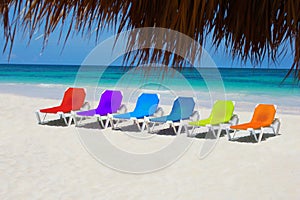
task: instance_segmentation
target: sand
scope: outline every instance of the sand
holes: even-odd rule
[[[191,144],[181,157],[172,164],[162,169],[149,173],[139,174],[125,173],[110,168],[101,163],[92,156],[83,145],[78,134],[79,128],[50,125],[38,125],[34,113],[36,109],[58,104],[59,100],[54,100],[20,96],[9,94],[0,94],[0,109],[1,113],[0,128],[0,199],[300,199],[300,158],[299,115],[292,115],[281,113],[276,114],[282,121],[280,135],[265,138],[260,144],[255,144],[253,137],[245,137],[234,142],[228,141],[226,136],[221,137],[214,149],[205,159],[199,159],[199,151],[207,140],[203,138],[188,138]],[[123,131],[117,130],[99,130],[92,127],[80,128],[88,131],[95,136],[104,135],[118,147],[133,153],[148,153],[171,144],[176,136],[168,135],[170,130],[164,131],[160,134],[152,134],[142,133],[143,139],[137,138],[139,133],[132,132],[133,127],[123,125]],[[252,107],[247,111],[239,111],[237,105],[237,112],[242,123],[248,121],[252,114]],[[210,110],[201,109],[202,116],[206,115]],[[142,163],[135,162],[127,165],[139,165]],[[116,160],[119,155],[114,155]],[[180,137],[186,137],[183,133]]]

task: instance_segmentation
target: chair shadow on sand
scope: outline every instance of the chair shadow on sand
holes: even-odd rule
[[[140,131],[136,125],[135,124],[131,124],[129,125],[124,125],[120,127],[115,128],[114,130],[116,130],[128,132],[140,132]],[[172,128],[167,128],[163,129],[160,129],[156,131],[150,133],[149,134],[146,130],[142,131],[148,134],[166,135],[170,135],[174,136],[176,135],[173,130]],[[142,126],[143,123],[141,123],[138,125]]]
[[[230,140],[230,142],[251,143],[257,143],[253,136],[251,135],[246,135],[248,136],[243,136]],[[94,129],[105,130],[101,126],[99,122],[95,121],[96,122],[92,122],[81,124],[83,125],[78,126],[78,128]],[[65,127],[67,126],[64,121],[63,119],[56,119],[44,123],[41,125],[52,126],[61,127]],[[130,124],[132,125],[128,125],[116,128],[115,131],[137,132],[140,132],[138,128],[135,124]],[[169,136],[176,136],[172,128],[164,128],[166,129],[161,129],[152,133],[147,133],[149,134],[153,134]],[[202,133],[197,133],[197,135],[195,135],[195,138],[200,139],[216,139],[212,133],[210,132],[200,132]],[[265,133],[262,138],[262,141],[266,141],[269,138],[275,137],[275,136],[274,134],[269,134]],[[225,132],[224,129],[221,133],[220,137],[227,137]],[[278,134],[277,136],[279,136],[282,134]],[[69,120],[68,117],[67,120]],[[233,132],[232,130],[231,133]]]
[[[231,140],[231,142],[235,142],[248,143],[253,143],[257,144],[257,142],[253,136],[251,135],[247,135],[249,136],[244,136],[234,139]],[[262,136],[262,140],[260,141],[265,141],[269,138],[276,137],[276,136],[280,136],[281,134],[276,135],[272,134],[266,134],[266,133]]]
[[[41,125],[51,126],[62,127],[66,127],[69,125],[66,125],[63,119],[55,119],[53,120],[52,120],[45,122],[42,124]],[[96,122],[91,122],[85,123],[77,127],[79,128],[96,129],[102,129],[102,128],[99,123],[100,122],[94,121]],[[69,121],[69,117],[66,117],[66,120]],[[72,121],[71,125],[74,125],[74,122]]]
[[[257,143],[257,142],[252,135],[246,135],[248,136],[243,136],[230,140],[230,142],[250,143]],[[195,137],[195,138],[202,139],[216,139],[212,133],[210,132],[201,132],[203,133],[198,133]],[[269,138],[275,137],[275,136],[274,134],[267,134],[267,133],[263,135],[262,140],[262,141],[266,141]],[[224,129],[221,133],[220,137],[227,137],[226,134],[225,130]],[[230,131],[230,133],[233,133],[233,131]],[[279,136],[282,134],[278,134],[277,136]]]
[[[176,132],[175,134],[174,131],[172,127],[168,127],[170,128],[161,129],[155,132],[152,133],[155,134],[160,135],[171,136],[176,136]]]
[[[128,125],[124,125],[120,127],[116,127],[114,130],[124,131],[129,132],[140,132],[140,130],[139,130],[137,125],[135,124],[132,124]],[[139,123],[140,127],[142,126],[142,123]]]
[[[250,143],[257,143],[252,135],[246,135],[248,136],[244,136],[234,139],[233,138],[230,142]],[[140,132],[137,126],[133,124],[130,125],[122,126],[115,129],[113,129],[117,131],[134,132]],[[147,134],[154,134],[168,136],[176,136],[172,128],[166,128],[164,129],[160,129],[160,130]],[[214,135],[210,132],[201,132],[196,135],[195,138],[200,139],[216,139]],[[93,122],[91,123],[87,123],[81,126],[80,127],[80,128],[97,129],[102,129],[99,123],[97,122]],[[267,140],[268,138],[275,137],[275,135],[271,134],[264,134],[262,140],[263,141]],[[227,133],[223,130],[221,133],[220,137],[227,137],[226,134]],[[231,133],[234,131],[230,131]],[[279,136],[280,134],[276,135]],[[62,122],[61,122],[62,124],[64,123]]]
[[[82,124],[76,127],[76,128],[80,128],[93,129],[97,129],[102,130],[103,128],[98,121],[94,121],[96,122],[91,122]]]
[[[213,132],[202,132],[200,133],[199,133],[195,135],[195,138],[200,139],[216,139],[216,137],[211,133]],[[226,134],[225,133],[224,134],[222,130],[220,137],[222,137]]]
[[[96,121],[94,122],[90,122],[84,123],[79,125],[78,128],[82,128],[93,129],[105,130],[100,124],[100,123]],[[118,131],[134,132],[140,132],[138,128],[135,124],[130,124],[132,125],[127,125],[119,127],[117,127],[114,129],[112,129],[116,131],[120,130]],[[105,123],[106,123],[105,119],[104,122]],[[109,129],[112,127],[107,128]]]
[[[39,125],[53,126],[60,127],[66,127],[69,125],[66,125],[63,119],[52,119],[54,120],[50,120],[45,122]],[[69,121],[69,117],[66,117],[66,120]]]

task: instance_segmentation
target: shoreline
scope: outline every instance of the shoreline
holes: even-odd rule
[[[252,112],[256,104],[261,103],[266,103],[278,105],[278,113],[297,115],[300,113],[300,98],[297,96],[286,96],[280,97],[265,95],[257,95],[238,93],[229,93],[215,92],[209,93],[205,92],[188,90],[184,91],[175,91],[176,93],[165,90],[154,90],[150,89],[142,90],[144,89],[139,90],[133,87],[121,88],[100,87],[96,89],[93,87],[85,87],[87,91],[86,101],[98,102],[101,94],[105,89],[113,89],[122,90],[125,102],[134,103],[137,95],[141,92],[144,91],[152,92],[160,94],[161,98],[160,104],[167,106],[171,105],[176,96],[193,96],[197,99],[196,103],[199,109],[203,108],[210,109],[214,101],[218,99],[226,99],[236,101],[236,111],[247,111]],[[72,87],[72,85],[50,84],[35,84],[5,83],[7,84],[0,83],[0,94],[12,94],[18,96],[23,96],[44,99],[48,99],[61,100],[64,92],[67,87]]]

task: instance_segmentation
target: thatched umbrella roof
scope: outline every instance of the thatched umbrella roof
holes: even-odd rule
[[[117,32],[134,28],[147,27],[162,27],[178,31],[191,37],[204,45],[207,34],[212,34],[214,47],[218,48],[221,42],[225,42],[225,46],[233,58],[238,58],[243,61],[250,60],[255,63],[260,62],[266,57],[275,60],[281,52],[279,48],[283,43],[292,46],[294,61],[289,74],[294,71],[294,76],[300,79],[300,0],[245,0],[241,1],[235,0],[162,0],[71,0],[3,0],[0,4],[0,19],[4,29],[5,42],[4,50],[12,48],[15,33],[20,30],[28,32],[30,39],[38,28],[44,31],[44,39],[45,45],[49,35],[62,24],[62,28],[67,28],[67,39],[71,32],[87,34],[96,29],[97,38],[104,28],[112,28]],[[171,57],[168,52],[144,50],[132,52],[134,60],[142,62],[155,62],[159,60],[166,64],[183,65],[184,59],[173,55]],[[130,43],[136,42],[133,38]]]

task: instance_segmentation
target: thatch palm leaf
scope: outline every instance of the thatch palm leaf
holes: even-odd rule
[[[4,0],[0,5],[0,15],[4,31],[6,42],[4,49],[8,46],[12,47],[16,30],[22,28],[29,33],[30,39],[36,30],[43,27],[45,45],[49,35],[61,25],[68,28],[66,40],[71,32],[80,33],[84,35],[89,35],[91,31],[96,30],[96,39],[104,28],[113,28],[118,32],[134,28],[147,27],[162,27],[178,31],[191,37],[203,45],[207,34],[212,33],[213,43],[217,49],[223,40],[228,51],[232,54],[232,58],[239,58],[244,61],[249,60],[255,63],[260,62],[266,56],[275,61],[280,51],[279,46],[286,43],[292,47],[294,56],[294,63],[292,67],[295,71],[295,77],[299,78],[300,54],[300,1],[290,0],[246,0],[242,1],[232,0],[148,0],[139,1],[131,0],[100,0],[96,1],[86,0],[65,0],[61,1],[57,0]],[[135,51],[125,57],[125,61],[148,62],[154,62],[159,61],[164,63],[181,66],[185,64],[183,58],[163,51],[145,49],[143,50]],[[142,38],[132,35],[127,48],[130,49],[134,43],[143,43]],[[190,48],[180,41],[177,41],[177,48]],[[164,42],[153,39],[152,42]],[[190,50],[187,54],[193,54]]]

